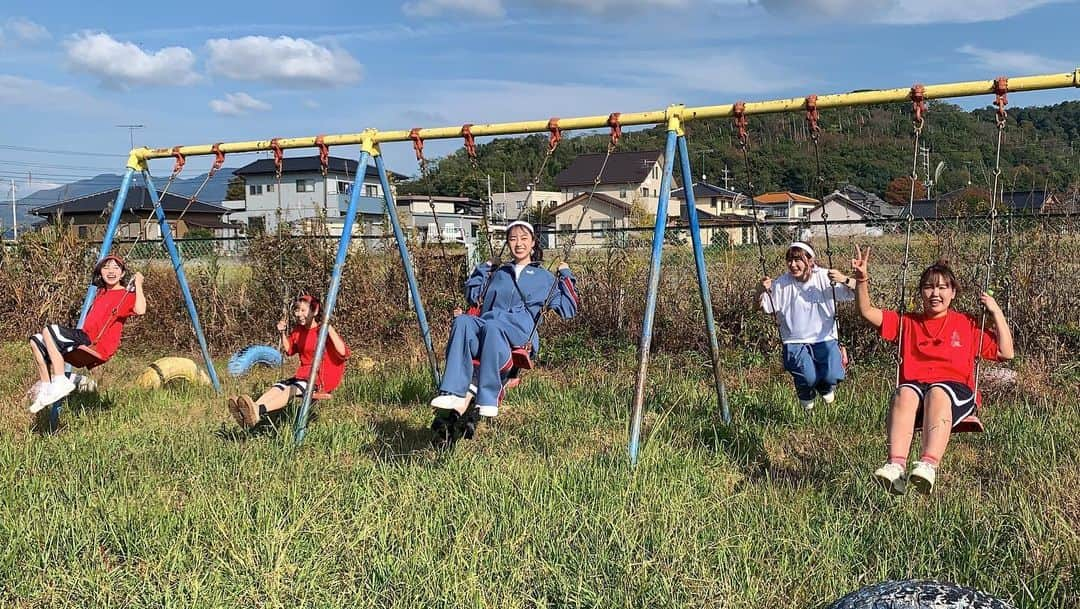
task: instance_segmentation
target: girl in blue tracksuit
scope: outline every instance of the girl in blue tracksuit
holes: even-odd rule
[[[454,318],[446,353],[446,369],[440,387],[440,394],[430,404],[436,408],[457,410],[459,414],[464,412],[468,405],[470,391],[475,391],[476,405],[481,416],[497,416],[502,391],[502,374],[511,368],[511,349],[526,344],[532,335],[532,349],[535,354],[539,348],[538,335],[532,332],[550,292],[551,298],[547,306],[565,319],[576,315],[579,299],[575,288],[576,280],[566,263],[560,264],[555,277],[541,266],[542,254],[532,224],[517,220],[507,227],[507,244],[513,260],[493,270],[490,261],[479,265],[465,283],[465,295],[469,304],[479,309],[479,316],[461,314]],[[469,385],[475,375],[477,383],[474,390]],[[479,360],[479,368],[474,370],[473,359]],[[553,281],[558,283],[552,294]]]

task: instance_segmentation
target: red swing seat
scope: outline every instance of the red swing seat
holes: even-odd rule
[[[521,370],[529,370],[533,369],[535,365],[531,358],[532,351],[531,344],[522,346],[512,347],[510,361],[510,367],[502,373],[504,391],[509,390],[519,385],[521,381],[519,375]],[[480,365],[479,359],[473,359],[474,368]]]
[[[312,401],[325,401],[331,399],[331,394],[327,392],[316,391],[312,395]]]
[[[80,346],[64,355],[64,361],[75,367],[89,370],[101,365],[107,361],[96,351],[88,346]]]

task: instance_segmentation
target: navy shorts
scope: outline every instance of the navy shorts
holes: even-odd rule
[[[307,388],[308,381],[303,379],[299,379],[295,377],[291,377],[274,383],[273,387],[290,392],[290,397],[301,396]]]
[[[61,354],[65,355],[75,350],[81,346],[89,346],[91,341],[88,335],[81,329],[51,324],[46,329]],[[52,365],[41,332],[30,337],[30,341],[42,355],[47,364]]]
[[[897,387],[897,393],[904,387],[912,389],[919,396],[919,405],[917,419],[922,420],[925,398],[930,389],[936,387],[941,388],[950,399],[952,415],[952,427],[954,428],[966,418],[976,411],[977,406],[974,393],[970,387],[963,383],[955,381],[943,381],[931,383],[911,382],[903,383]]]

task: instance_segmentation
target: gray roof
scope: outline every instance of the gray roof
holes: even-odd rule
[[[308,156],[306,157],[283,157],[282,174],[321,172],[319,156]],[[266,175],[273,175],[277,172],[273,159],[264,157],[233,171],[233,175],[243,176]],[[328,174],[355,176],[358,162],[355,160],[331,156],[328,160]],[[365,178],[377,178],[378,174],[375,166],[369,164],[365,171]],[[397,179],[402,179],[408,177],[388,170],[388,176]]]
[[[603,166],[603,173],[600,177],[600,184],[639,184],[647,178],[654,165],[663,154],[661,150],[613,153],[604,166],[605,153],[595,153],[578,156],[570,165],[555,177],[556,187],[591,186]]]
[[[70,199],[53,204],[32,209],[30,213],[45,217],[60,213],[64,215],[100,214],[109,208],[115,201],[119,192],[119,187],[108,190]],[[167,213],[182,213],[187,207],[187,214],[229,214],[229,209],[216,205],[195,200],[189,204],[190,197],[167,193],[160,199],[163,210]],[[153,211],[153,205],[146,189],[142,186],[132,185],[123,206],[125,212]]]
[[[836,200],[845,205],[853,208],[860,212],[863,216],[873,218],[891,218],[903,215],[904,207],[891,204],[885,201],[875,194],[848,183],[824,198],[826,202]]]
[[[718,197],[729,198],[734,199],[743,196],[741,193],[715,185],[699,181],[694,183],[693,188],[693,192],[695,199],[702,199]],[[671,198],[684,199],[684,188],[678,188],[671,191]]]
[[[604,203],[628,212],[631,208],[630,204],[618,199],[602,193],[593,193],[590,201],[590,193],[583,193],[545,212],[547,214],[554,215],[574,205],[588,203],[590,207],[596,203]]]

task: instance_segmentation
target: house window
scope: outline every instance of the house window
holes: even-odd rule
[[[307,180],[303,179],[299,179],[295,181],[296,186],[296,190],[298,193],[303,192],[315,192],[315,186],[314,182]]]
[[[79,238],[84,239],[88,238],[89,234],[88,227],[86,226],[78,226],[78,230],[77,230]]]
[[[254,216],[248,218],[248,232],[251,234],[260,234],[265,233],[266,224],[264,216]]]
[[[472,224],[471,227],[470,232],[471,236],[473,239],[477,238],[478,234],[478,225],[476,224]]]
[[[658,179],[659,177],[659,170],[658,166],[654,166],[652,170],[652,175],[653,179]]]
[[[249,195],[261,195],[263,192],[263,185],[257,184],[250,184],[249,187]]]
[[[741,229],[741,243],[746,244],[750,242],[750,235],[748,226]]]
[[[606,232],[612,228],[613,224],[612,220],[609,219],[605,220],[595,220],[591,221],[592,233],[592,238],[603,238]]]
[[[570,234],[573,230],[573,224],[569,223],[560,223],[559,226],[559,232],[562,234]]]
[[[647,187],[643,187],[642,190],[642,196],[644,197],[648,197],[649,195],[649,190]]]
[[[627,190],[624,188],[620,190],[620,198],[622,199],[626,199],[627,197]]]
[[[337,184],[337,192],[340,194],[349,194],[351,191],[352,182],[338,181]]]
[[[275,186],[272,182],[271,184],[267,184],[265,188],[266,192],[274,192],[274,188]]]
[[[378,197],[378,186],[370,184],[365,184],[364,188],[365,196],[372,197]]]

